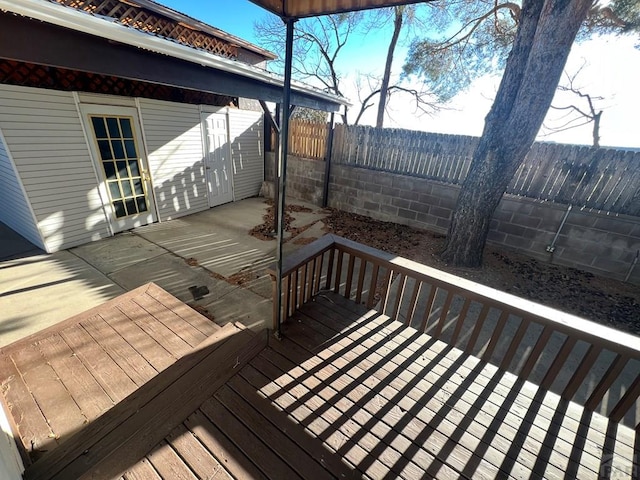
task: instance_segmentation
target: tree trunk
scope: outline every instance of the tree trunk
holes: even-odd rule
[[[599,135],[600,128],[600,124],[601,116],[603,112],[601,111],[594,114],[593,117],[593,127],[592,131],[593,147],[600,148],[600,133]]]
[[[492,216],[513,176],[529,150],[549,108],[575,37],[592,4],[592,0],[524,0],[517,34],[512,50],[509,55],[503,77],[493,105],[486,118],[482,136],[474,153],[470,169],[461,189],[449,229],[446,246],[441,256],[444,261],[457,266],[480,267]]]
[[[389,46],[383,75],[378,108],[376,124],[377,129],[383,127],[385,109],[388,97],[388,93],[392,63],[395,50],[400,33],[402,28],[404,11],[405,6],[395,6],[394,11],[395,15],[393,35]]]

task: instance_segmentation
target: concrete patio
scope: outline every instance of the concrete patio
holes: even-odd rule
[[[186,303],[208,313],[220,325],[231,321],[240,322],[251,328],[258,329],[269,323],[272,315],[271,282],[264,269],[275,260],[276,241],[263,241],[247,234],[251,228],[262,223],[268,206],[263,198],[251,198],[174,220],[145,226],[102,240],[52,254],[46,254],[34,248],[9,229],[0,232],[0,346],[6,345],[151,281]],[[299,237],[317,237],[322,235],[322,211],[313,205],[306,205],[314,212],[295,212],[293,225],[297,227],[314,225],[302,233]],[[207,293],[196,299],[189,287],[206,287]],[[300,246],[293,238],[285,244],[285,255]]]

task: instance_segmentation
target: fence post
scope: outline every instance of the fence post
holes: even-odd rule
[[[335,114],[331,111],[329,126],[328,136],[326,148],[325,163],[325,170],[323,190],[323,194],[322,207],[324,208],[328,207],[329,186],[330,178],[330,173],[333,147],[334,129],[334,120]]]

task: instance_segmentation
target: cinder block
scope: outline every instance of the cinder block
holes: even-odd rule
[[[411,201],[410,204],[409,209],[417,212],[418,213],[424,213],[429,212],[429,208],[430,206],[419,202],[413,201]]]
[[[398,215],[398,208],[393,206],[384,204],[380,204],[379,208],[380,212],[390,216],[397,217]]]
[[[450,219],[452,212],[452,210],[439,207],[435,206],[431,206],[430,208],[429,206],[429,213],[440,218]]]
[[[363,206],[364,209],[372,212],[379,211],[380,209],[380,204],[374,202],[368,201],[364,201]]]
[[[438,217],[436,217],[427,213],[422,213],[418,212],[416,218],[417,221],[430,226],[436,226],[437,224]]]
[[[487,237],[489,241],[500,244],[505,244],[506,234],[497,231],[493,229],[492,228],[489,232]]]
[[[511,223],[511,220],[513,213],[509,211],[503,210],[499,208],[494,211],[492,218],[501,222],[507,223]]]
[[[522,237],[525,235],[526,230],[524,227],[505,222],[500,222],[499,229],[502,232],[506,234],[511,235]]]
[[[382,186],[381,189],[380,193],[383,195],[387,195],[391,197],[399,197],[400,195],[400,190],[396,188]]]
[[[377,184],[381,186],[390,187],[392,187],[393,181],[393,177],[385,173],[381,172],[377,172],[373,177],[373,183]]]
[[[401,190],[413,190],[414,186],[412,179],[411,179],[397,175],[393,175],[392,186]]]
[[[515,197],[508,195],[504,195],[500,203],[498,208],[514,213],[518,213],[524,215],[529,215],[533,214],[535,207],[531,202],[526,199]]]
[[[438,217],[436,221],[437,228],[438,227],[442,229],[448,230],[450,223],[450,219],[446,219],[444,218]]]
[[[419,202],[429,205],[440,205],[440,198],[432,194],[421,194],[419,198]]]
[[[622,274],[626,274],[631,264],[623,262],[614,260],[610,258],[600,257],[595,257],[590,266],[601,270],[607,272]]]
[[[594,228],[621,235],[630,236],[635,229],[636,225],[628,221],[613,217],[600,217],[595,219],[594,224]]]
[[[411,220],[415,220],[417,215],[417,213],[413,211],[402,208],[398,208],[398,217]]]
[[[515,247],[519,249],[528,250],[532,249],[532,245],[533,243],[530,239],[512,235],[506,235],[504,242],[507,246]]]
[[[410,201],[402,198],[397,198],[397,197],[393,199],[392,200],[391,204],[397,207],[405,209],[409,209],[410,207]]]
[[[511,222],[517,225],[533,228],[537,228],[540,224],[542,220],[541,217],[537,217],[530,215],[522,214],[514,211],[511,218]]]

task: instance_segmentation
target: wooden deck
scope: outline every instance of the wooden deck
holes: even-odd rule
[[[196,316],[152,286],[139,298],[129,293],[125,302],[110,302],[108,311],[139,312],[123,316],[95,312],[88,318],[3,350],[3,390],[25,445],[36,459],[24,474],[26,479],[47,478],[201,479],[222,478],[470,478],[631,478],[640,443],[633,430],[618,424],[418,331],[327,291],[301,307],[284,327],[282,341],[252,334],[231,325],[221,329]]]

